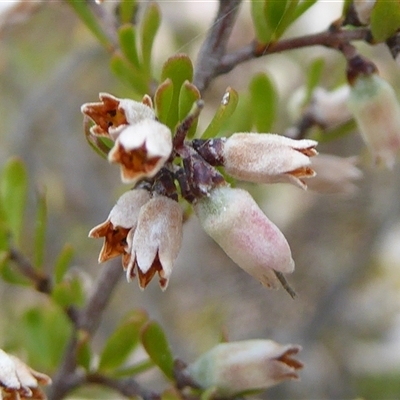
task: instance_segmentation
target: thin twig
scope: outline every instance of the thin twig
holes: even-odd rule
[[[318,45],[336,49],[340,48],[341,44],[359,40],[367,41],[370,36],[370,30],[367,28],[359,28],[353,30],[325,31],[314,34],[299,37],[284,39],[275,43],[270,43],[262,46],[257,40],[250,43],[237,51],[223,56],[213,77],[229,72],[238,65],[246,61],[262,56],[285,51]]]
[[[134,397],[138,397],[144,400],[157,400],[162,397],[154,392],[149,391],[140,386],[137,381],[131,378],[119,379],[110,378],[100,374],[89,374],[86,378],[87,382],[92,383],[99,384],[113,389],[117,391],[123,395],[130,398]]]
[[[94,334],[102,317],[102,314],[107,305],[116,286],[122,274],[122,271],[119,259],[114,259],[103,267],[102,266],[102,271],[89,298],[85,307],[81,313],[78,327],[90,335]]]
[[[241,0],[220,0],[219,7],[216,17],[200,50],[199,53],[194,76],[194,83],[202,93],[208,86],[212,79],[216,76],[216,72],[219,67],[221,57],[225,55],[227,43],[229,39],[233,26],[235,22]]]

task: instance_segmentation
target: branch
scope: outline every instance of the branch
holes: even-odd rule
[[[360,40],[368,41],[371,31],[367,28],[357,28],[359,29],[349,30],[325,31],[318,33],[294,38],[284,39],[275,43],[261,44],[256,40],[247,45],[235,52],[224,55],[220,61],[218,68],[215,69],[215,74],[210,79],[222,74],[228,73],[238,65],[246,61],[266,55],[306,47],[319,45],[334,49],[340,49],[343,44],[353,41]]]
[[[130,378],[120,379],[115,379],[99,374],[89,374],[86,378],[87,382],[92,383],[99,384],[113,389],[117,391],[123,395],[129,398],[138,397],[144,400],[158,400],[161,398],[160,395],[142,388],[135,380]]]
[[[219,7],[216,17],[199,52],[193,82],[202,93],[208,86],[213,78],[218,75],[217,71],[220,65],[220,60],[225,54],[227,44],[238,12],[241,0],[220,0]]]
[[[121,267],[119,259],[114,259],[103,267],[102,268],[101,273],[89,298],[85,307],[82,311],[78,323],[78,328],[85,331],[90,335],[94,334],[99,324],[104,310],[108,304],[113,291],[117,284],[121,276]]]

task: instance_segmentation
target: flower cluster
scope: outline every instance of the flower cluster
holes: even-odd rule
[[[144,289],[157,272],[162,290],[167,287],[173,266],[181,246],[183,213],[179,201],[184,199],[191,204],[204,229],[221,247],[232,260],[267,287],[277,288],[279,282],[287,287],[283,274],[295,270],[289,246],[283,234],[263,213],[247,191],[230,187],[216,167],[222,167],[228,175],[239,180],[261,183],[287,182],[306,189],[306,180],[315,175],[310,158],[317,154],[315,147],[317,143],[311,140],[295,140],[274,134],[236,133],[227,138],[186,140],[186,135],[195,118],[199,115],[202,105],[201,100],[173,134],[167,126],[157,120],[150,97],[145,96],[142,102],[118,98],[101,92],[99,102],[82,105],[82,113],[93,122],[86,132],[92,143],[98,143],[100,149],[105,148],[101,138],[107,138],[113,144],[105,150],[109,162],[120,165],[122,182],[134,185],[132,189],[121,196],[105,221],[92,229],[88,236],[95,238],[105,238],[99,257],[99,263],[117,256],[122,256],[122,263],[129,281],[137,275],[140,288]]]
[[[39,386],[39,384],[46,385],[51,383],[50,377],[42,373],[36,371],[32,369],[18,358],[5,352],[0,349],[0,399],[37,400],[42,400],[46,398],[45,394]]]

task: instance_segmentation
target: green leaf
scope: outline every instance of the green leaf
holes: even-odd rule
[[[254,27],[256,32],[256,36],[259,42],[264,43],[264,44],[269,42],[271,38],[271,33],[264,15],[264,6],[267,0],[262,1],[258,0],[251,0],[251,14],[253,21]]]
[[[36,213],[35,229],[34,242],[34,265],[38,270],[42,269],[44,261],[45,247],[45,243],[47,223],[47,204],[45,191],[38,194],[38,201]]]
[[[1,201],[8,225],[13,236],[13,240],[18,244],[21,244],[21,240],[23,223],[23,219],[26,203],[28,183],[26,167],[20,158],[12,158],[5,165],[2,172],[0,185]]]
[[[13,284],[21,285],[30,287],[31,283],[28,278],[25,277],[21,274],[10,264],[9,257],[9,252],[0,252],[0,275],[2,279],[6,282]]]
[[[79,330],[78,335],[77,356],[76,354],[77,363],[87,371],[90,371],[91,365],[92,356],[92,352],[88,338],[89,339],[87,332],[80,331]]]
[[[166,124],[168,119],[170,109],[174,91],[174,86],[172,81],[169,77],[165,81],[160,84],[156,90],[154,98],[154,103],[156,115],[160,122]]]
[[[181,121],[188,115],[191,110],[194,103],[202,97],[197,87],[188,81],[185,81],[181,88],[179,98],[179,120]],[[192,138],[196,131],[197,127],[198,119],[196,119],[189,130],[187,137]]]
[[[174,388],[169,388],[165,390],[164,390],[161,395],[161,400],[182,400],[182,397],[180,393]]]
[[[149,356],[165,375],[168,379],[172,380],[174,379],[173,372],[173,357],[165,334],[161,326],[154,321],[150,321],[142,328],[141,335],[141,341],[144,348]]]
[[[99,22],[90,9],[89,5],[86,1],[78,0],[67,0],[67,2],[74,10],[78,15],[83,22],[99,41],[99,42],[109,50],[113,49],[113,45],[103,30]]]
[[[314,5],[318,0],[304,0],[300,2],[297,7],[293,14],[291,23],[292,23],[307,11],[310,7]]]
[[[113,371],[113,376],[118,377],[124,377],[128,376],[131,377],[138,374],[145,372],[152,368],[154,368],[154,362],[151,360],[147,359],[125,368],[121,368],[115,371]]]
[[[142,73],[135,68],[132,64],[128,63],[126,59],[116,52],[112,57],[110,61],[110,67],[112,71],[119,79],[128,85],[136,91],[139,95],[143,95],[149,92],[149,87],[148,83]]]
[[[322,74],[325,64],[324,58],[316,58],[311,64],[308,69],[306,87],[306,94],[304,104],[308,104],[311,98],[313,91],[318,85],[321,79]]]
[[[45,306],[43,304],[37,307],[27,310],[20,319],[20,331],[23,348],[28,352],[29,364],[33,363],[38,369],[50,372],[58,366],[62,359],[65,347],[72,330],[69,322],[63,311],[58,308]]]
[[[372,35],[375,40],[376,41],[380,42],[384,41],[393,35],[400,27],[400,1],[398,0],[393,1],[383,0],[376,0],[375,6],[372,9],[370,22],[371,26]]]
[[[132,351],[136,348],[139,343],[140,330],[147,321],[148,317],[146,312],[142,310],[136,310],[128,314],[119,326],[108,339],[100,356],[99,369],[103,371],[117,368],[124,363]]]
[[[263,73],[259,73],[253,77],[250,83],[249,88],[251,99],[251,105],[253,117],[253,121],[256,127],[258,132],[262,132],[266,133],[271,131],[272,126],[275,119],[277,108],[277,94],[273,84],[267,75]]]
[[[129,23],[133,22],[134,18],[137,8],[137,4],[136,0],[121,0],[119,4],[119,10],[120,20],[122,24]]]
[[[270,38],[268,42],[278,39],[281,33],[281,29],[280,27],[284,16],[286,11],[288,0],[280,0],[278,1],[266,1],[264,4],[264,16],[267,22],[270,33]]]
[[[74,254],[74,250],[70,244],[65,244],[58,257],[55,263],[54,270],[54,276],[55,282],[56,284],[61,283],[63,279],[65,274],[69,267],[72,260]]]
[[[253,120],[251,103],[250,96],[246,93],[241,93],[238,97],[238,103],[235,111],[231,117],[224,123],[218,135],[227,137],[236,132],[251,132],[253,125]]]
[[[119,40],[120,46],[122,52],[126,58],[138,71],[141,67],[137,50],[136,37],[136,28],[131,24],[125,24],[119,28],[118,33]]]
[[[73,276],[73,277],[66,279],[59,283],[54,285],[53,290],[51,294],[52,299],[62,308],[66,308],[72,305],[83,305],[84,301],[84,292],[80,278],[77,276]]]
[[[238,95],[236,91],[232,88],[228,87],[224,95],[220,105],[215,114],[212,120],[200,138],[207,139],[216,137],[220,132],[226,121],[228,120],[235,110],[238,102]]]
[[[176,54],[168,59],[164,64],[161,75],[161,80],[164,81],[169,78],[173,84],[173,94],[168,118],[165,124],[173,131],[179,121],[179,98],[181,87],[185,81],[191,82],[193,77],[193,66],[189,57],[184,54]]]
[[[159,7],[155,2],[151,2],[146,9],[145,13],[142,20],[141,29],[141,45],[142,55],[143,69],[148,72],[148,76],[151,77],[151,57],[152,49],[155,37],[161,22],[161,15]]]

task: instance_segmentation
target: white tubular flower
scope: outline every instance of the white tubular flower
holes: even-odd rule
[[[121,255],[125,258],[127,243],[127,237],[129,232],[136,229],[138,218],[141,207],[149,201],[151,196],[147,190],[141,189],[134,189],[123,194],[118,200],[116,204],[112,209],[106,221],[93,228],[89,233],[89,237],[96,238],[104,237],[104,243],[98,259],[99,263],[106,261],[114,257]],[[122,264],[125,264],[124,259]]]
[[[209,195],[197,201],[194,205],[194,209],[204,230],[214,239],[230,258],[244,270],[258,280],[265,286],[271,288],[279,288],[279,283],[273,270],[283,273],[291,273],[294,269],[294,264],[289,246],[283,234],[265,215],[249,193],[244,190],[225,186],[213,189]]]
[[[130,258],[127,268],[127,277],[128,281],[135,277],[135,270],[136,268],[140,288],[144,289],[152,279],[156,272],[158,272],[160,286],[164,291],[167,287],[174,263],[178,255],[181,246],[182,238],[182,233],[183,213],[179,203],[169,198],[162,196],[157,196],[149,201],[141,208],[136,229],[133,235],[133,238],[129,245],[130,253]]]
[[[320,154],[312,159],[312,168],[316,171],[316,176],[308,182],[308,189],[329,194],[335,194],[350,195],[354,194],[357,189],[354,181],[361,179],[363,175],[362,171],[356,167],[357,157],[351,157],[345,158],[328,154]]]
[[[154,110],[146,104],[129,99],[120,99],[108,93],[99,93],[100,102],[88,103],[82,105],[81,112],[91,118],[95,124],[90,130],[93,135],[100,136],[105,136],[115,140],[118,136],[122,129],[128,125],[133,125],[143,120],[149,119],[154,120],[156,119]]]
[[[351,89],[351,93],[349,101],[349,106],[357,123],[363,138],[370,150],[376,164],[384,163],[387,168],[393,168],[400,149],[400,107],[393,89],[388,83],[376,74],[366,76],[361,75],[357,77]]]
[[[291,357],[301,351],[301,345],[282,345],[270,340],[248,340],[248,341],[221,343],[216,346],[203,355],[194,363],[187,367],[187,374],[204,389],[214,387],[218,396],[229,397],[248,391],[265,389],[289,379],[299,379],[297,371],[303,367],[303,363]]]
[[[375,6],[376,0],[353,0],[353,5],[359,20],[362,24],[367,25],[370,21],[371,13],[374,6]]]
[[[0,349],[0,398],[9,399],[14,399],[23,400],[27,399],[36,400],[42,400],[47,398],[38,384],[47,385],[51,383],[51,379],[46,375],[32,369],[16,357],[8,354]]]
[[[332,91],[328,91],[321,87],[314,88],[310,106],[308,111],[319,124],[327,128],[343,123],[351,119],[352,116],[348,107],[348,101],[350,94],[350,88],[348,85],[344,85]]]
[[[315,148],[317,142],[310,140],[295,140],[276,134],[236,133],[226,139],[223,150],[224,166],[226,172],[233,177],[240,180],[261,183],[289,182],[305,190],[306,185],[303,179],[313,177],[315,174],[311,166],[310,156],[311,157],[317,154]]]
[[[154,177],[163,166],[168,159],[172,151],[172,137],[170,129],[166,125],[154,120],[147,119],[129,126],[122,131],[116,141],[114,146],[108,154],[108,158],[111,163],[118,163],[121,167],[121,178],[124,183],[134,184],[141,179]]]

